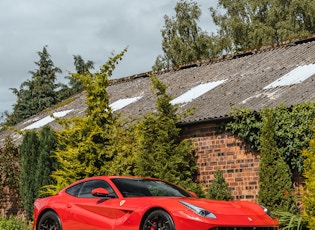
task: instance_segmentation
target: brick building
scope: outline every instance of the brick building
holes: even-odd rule
[[[204,123],[195,125],[192,127],[183,127],[182,131],[183,137],[192,140],[192,141],[196,147],[197,162],[199,167],[199,180],[205,187],[209,186],[214,178],[214,174],[217,169],[221,170],[232,191],[232,194],[235,199],[258,201],[259,158],[259,154],[247,147],[245,143],[230,133],[218,129],[216,123]]]
[[[155,96],[151,91],[150,75],[154,73],[168,88],[168,93],[172,95],[174,99],[171,103],[179,105],[179,112],[188,109],[193,109],[194,113],[182,119],[179,125],[182,129],[182,137],[191,139],[197,148],[196,153],[200,174],[199,179],[207,188],[213,179],[213,175],[216,169],[221,169],[226,179],[233,191],[233,195],[236,199],[257,200],[258,190],[258,184],[259,154],[251,149],[237,137],[228,132],[218,130],[218,126],[227,122],[232,109],[231,105],[241,108],[245,108],[258,111],[266,107],[275,107],[281,105],[290,106],[305,102],[315,101],[315,35],[303,40],[296,40],[270,46],[262,47],[249,51],[227,55],[218,58],[194,62],[186,65],[160,71],[143,73],[120,79],[112,80],[108,90],[110,97],[110,104],[114,111],[121,113],[123,117],[137,117],[155,109]],[[57,130],[61,127],[49,116],[53,114],[57,117],[82,116],[86,108],[85,99],[85,91],[76,95],[66,103],[43,112],[15,126],[19,130],[36,129],[47,124]],[[17,145],[21,140],[21,136],[11,131],[7,130],[0,133],[0,146],[3,145],[6,136],[11,135]]]

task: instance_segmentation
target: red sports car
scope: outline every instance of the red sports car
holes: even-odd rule
[[[81,180],[72,184],[59,192],[57,195],[45,198],[37,199],[34,204],[34,230],[105,230],[201,230],[278,230],[278,224],[276,220],[272,218],[264,208],[254,203],[245,201],[222,201],[203,199],[199,199],[193,194],[173,184],[158,179],[116,176],[99,176]]]

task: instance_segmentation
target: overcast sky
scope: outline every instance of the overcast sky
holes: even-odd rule
[[[85,61],[90,60],[95,62],[95,70],[99,70],[100,66],[105,63],[111,52],[118,53],[128,46],[127,52],[113,74],[113,78],[125,77],[149,71],[154,63],[157,56],[162,53],[161,46],[162,37],[160,32],[164,24],[164,15],[172,16],[175,12],[176,1],[171,0],[49,0],[0,0],[0,80],[0,113],[6,111],[12,111],[12,107],[16,100],[16,97],[9,88],[19,88],[22,82],[33,78],[29,72],[38,69],[34,62],[39,61],[38,53],[47,45],[47,49],[55,66],[61,68],[63,72],[58,78],[58,82],[67,82],[64,78],[70,70],[74,72],[73,55],[80,55]],[[209,33],[215,31],[209,10],[209,6],[216,7],[217,0],[196,0],[202,10],[202,16],[198,25]]]

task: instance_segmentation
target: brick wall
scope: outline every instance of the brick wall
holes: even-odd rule
[[[8,188],[9,187],[5,187],[2,192],[0,196],[0,216],[5,217],[12,215],[17,215],[23,213],[23,209],[21,205],[21,200],[19,194],[13,193],[15,192],[11,193]]]
[[[186,139],[190,139],[196,147],[197,162],[199,167],[199,180],[207,189],[214,178],[214,174],[217,169],[221,170],[226,181],[232,190],[232,194],[235,199],[248,200],[257,202],[258,198],[259,162],[259,155],[248,147],[238,138],[232,134],[219,128],[219,125],[212,123],[202,123],[189,126],[182,127],[182,137]]]

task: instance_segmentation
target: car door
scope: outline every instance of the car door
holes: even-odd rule
[[[125,214],[116,208],[119,207],[119,200],[117,196],[111,187],[106,181],[102,180],[89,180],[68,189],[67,193],[69,194],[66,207],[68,211],[68,215],[64,224],[64,229],[69,229],[84,230],[88,229],[93,230],[110,230],[114,229],[116,219],[120,216]],[[109,197],[94,197],[92,194],[92,190],[96,188],[103,188],[110,192]]]

